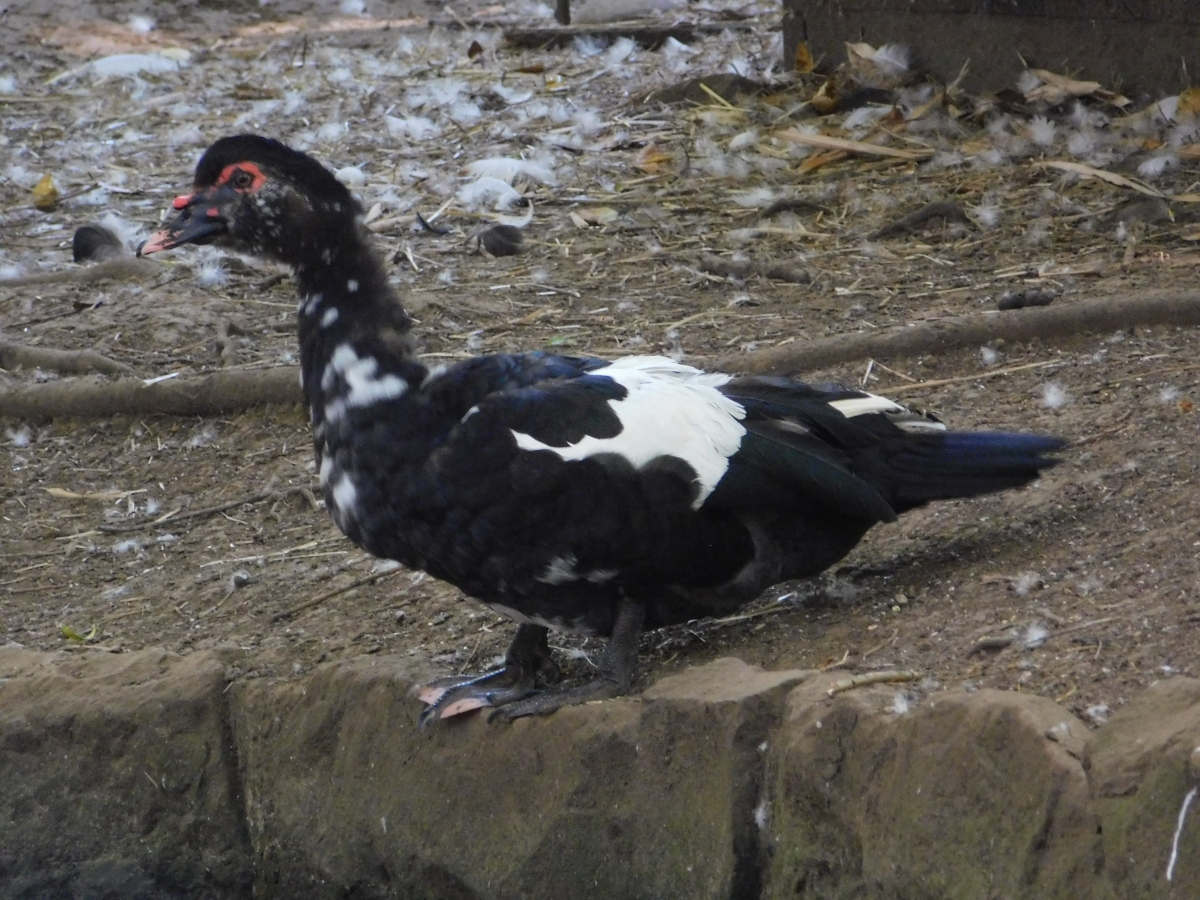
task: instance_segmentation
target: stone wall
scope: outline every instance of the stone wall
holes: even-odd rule
[[[728,658],[663,679],[640,696],[564,710],[548,718],[490,727],[476,715],[419,734],[409,688],[418,674],[402,659],[371,657],[322,667],[302,679],[226,681],[239,651],[181,657],[166,652],[50,654],[0,648],[0,895],[9,898],[429,898],[914,898],[1188,898],[1200,896],[1200,803],[1175,836],[1183,799],[1200,783],[1200,680],[1173,677],[1151,688],[1094,732],[1050,700],[1018,693],[941,691],[909,703],[899,685],[864,687],[829,696],[836,673],[766,672]],[[1178,853],[1171,883],[1164,877],[1174,842]]]

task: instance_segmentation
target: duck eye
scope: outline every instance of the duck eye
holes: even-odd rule
[[[253,183],[254,179],[252,174],[243,170],[237,170],[233,175],[231,180],[234,187],[238,189],[245,189],[250,187]]]

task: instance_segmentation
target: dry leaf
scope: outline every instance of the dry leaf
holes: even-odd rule
[[[1125,187],[1149,196],[1162,197],[1161,192],[1146,184],[1130,178],[1080,163],[1063,161],[1048,161],[1035,164],[1046,168],[1050,168],[1075,174],[1087,178],[1095,178],[1117,186]]]
[[[832,81],[827,80],[814,95],[809,101],[809,105],[820,114],[825,114],[830,112],[837,106],[838,101]]]
[[[89,632],[85,635],[78,632],[74,629],[67,625],[61,625],[61,631],[63,637],[80,644],[85,643],[89,643],[96,639],[98,632],[98,624],[93,624]]]
[[[849,155],[846,151],[835,150],[811,155],[805,158],[797,168],[798,174],[806,174],[833,163],[846,159]]]
[[[539,63],[522,66],[511,71],[522,74],[543,74],[545,71],[545,66]]]
[[[45,174],[32,189],[35,208],[44,211],[52,210],[59,202],[60,194],[50,174]]]
[[[814,67],[814,61],[809,47],[806,41],[801,41],[797,46],[794,58],[794,68],[797,73],[808,73],[812,71]]]
[[[1142,141],[1140,145],[1142,150],[1149,152],[1157,150],[1163,146],[1162,142],[1154,138],[1150,138],[1148,137]]]
[[[619,216],[619,212],[611,207],[589,207],[570,212],[570,217],[575,226],[581,228],[592,226],[603,226],[616,220]]]
[[[651,142],[641,149],[635,157],[634,167],[648,174],[659,174],[663,169],[663,164],[672,161],[673,157],[658,147],[655,143]]]
[[[1176,112],[1177,116],[1182,114],[1193,115],[1200,113],[1200,88],[1194,87],[1190,87],[1179,94],[1177,108]]]
[[[1058,105],[1068,98],[1092,95],[1102,91],[1102,85],[1092,81],[1080,81],[1043,69],[1032,69],[1033,73],[1043,80],[1043,84],[1024,94],[1028,102],[1042,101],[1051,106]]]

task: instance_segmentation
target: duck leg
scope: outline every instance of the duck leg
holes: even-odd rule
[[[547,715],[563,707],[622,696],[628,692],[635,672],[639,640],[645,616],[645,610],[641,603],[626,599],[621,601],[612,634],[599,662],[599,675],[589,682],[572,688],[548,690],[501,705],[490,715],[489,721],[502,720],[508,721],[529,715]]]
[[[418,720],[419,727],[424,729],[430,722],[487,706],[500,706],[525,697],[534,691],[539,673],[547,683],[555,683],[560,675],[557,664],[552,659],[547,641],[548,629],[539,625],[521,624],[507,650],[504,667],[477,675],[445,677],[419,686],[414,693],[428,705]]]

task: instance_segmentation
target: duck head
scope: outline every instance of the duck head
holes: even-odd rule
[[[272,139],[254,135],[239,135],[220,139],[208,148],[197,165],[192,193],[177,197],[172,204],[178,214],[137,248],[139,257],[189,243],[215,243],[248,253],[274,259],[302,270],[322,256],[327,264],[347,242],[357,241],[361,206],[329,170],[311,158]]]

